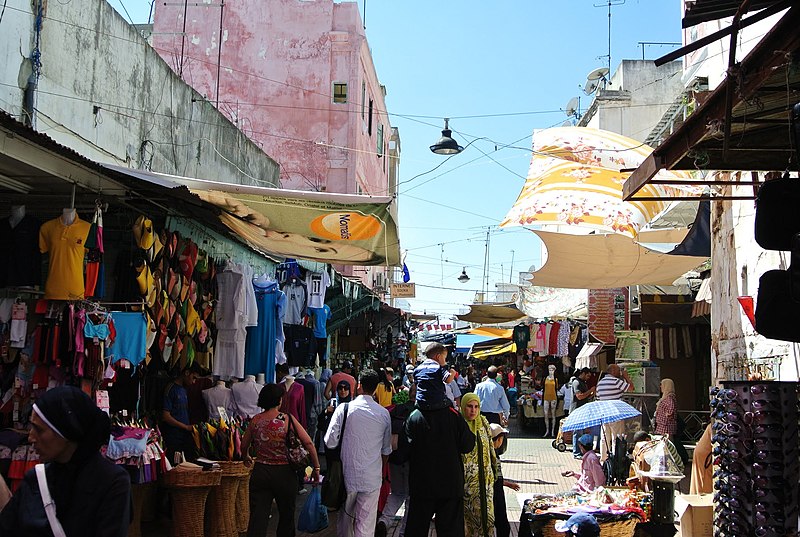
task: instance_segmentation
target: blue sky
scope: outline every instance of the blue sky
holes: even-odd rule
[[[451,315],[471,302],[475,290],[481,290],[487,227],[490,232],[489,289],[499,281],[509,281],[512,257],[514,273],[541,265],[539,241],[528,231],[518,228],[496,228],[522,188],[529,163],[532,130],[561,125],[567,118],[562,110],[570,98],[580,95],[583,110],[591,101],[579,90],[589,72],[608,63],[608,10],[606,0],[514,0],[480,1],[366,0],[366,30],[379,78],[387,89],[387,106],[392,126],[399,128],[401,140],[400,182],[399,206],[402,247],[408,250],[407,263],[417,287],[417,298],[410,301],[413,311]],[[622,59],[642,59],[641,42],[680,42],[680,0],[628,0],[612,7],[612,71]],[[444,116],[451,118],[450,126],[460,145],[482,138],[432,172],[410,180],[442,163],[447,157],[432,154],[427,148],[439,138]],[[134,22],[146,22],[150,7],[148,0],[110,0],[111,4],[126,17],[123,3]],[[647,46],[646,59],[653,59],[669,51],[672,47]],[[456,279],[465,265],[471,280],[463,285]],[[364,0],[358,3],[363,15]]]

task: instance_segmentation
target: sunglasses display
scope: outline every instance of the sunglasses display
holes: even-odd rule
[[[798,383],[761,381],[755,382],[731,381],[710,390],[714,473],[714,536],[735,536],[754,535],[758,537],[797,535],[800,469],[800,452],[798,448]]]

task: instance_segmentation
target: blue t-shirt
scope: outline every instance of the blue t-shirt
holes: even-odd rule
[[[327,338],[327,328],[326,330],[327,321],[332,317],[331,308],[327,305],[325,305],[321,308],[308,308],[309,312],[312,314],[314,319],[313,324],[313,331],[315,338]]]
[[[432,359],[427,359],[414,369],[414,379],[417,386],[416,397],[417,402],[427,406],[444,404],[449,405],[449,400],[445,391],[445,383],[450,375],[449,369]]]
[[[188,403],[188,396],[185,388],[176,384],[171,384],[165,394],[163,404],[163,410],[168,411],[172,417],[182,424],[190,425]],[[161,429],[164,440],[167,445],[178,445],[185,440],[190,433],[167,424],[163,422]]]

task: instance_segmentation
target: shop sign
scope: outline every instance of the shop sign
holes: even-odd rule
[[[390,293],[392,298],[415,298],[415,283],[397,283],[395,284],[391,284],[390,289]]]
[[[616,332],[616,349],[615,362],[650,361],[650,332],[647,330],[622,330]]]

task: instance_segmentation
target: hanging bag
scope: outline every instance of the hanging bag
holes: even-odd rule
[[[327,448],[326,452],[327,466],[327,470],[321,488],[321,495],[322,503],[329,508],[334,509],[338,509],[344,504],[347,495],[344,480],[342,462],[340,456],[341,448],[345,430],[348,413],[348,403],[344,403],[344,415],[341,429],[339,437],[339,442],[336,448]]]
[[[322,503],[320,489],[315,486],[312,489],[301,510],[298,520],[297,528],[300,532],[315,533],[320,531],[328,527],[328,517],[327,508]]]
[[[311,463],[310,455],[308,451],[304,446],[297,432],[295,422],[290,415],[285,415],[286,425],[286,429],[285,440],[287,452],[287,459],[291,468],[297,472],[304,471]]]
[[[35,469],[39,488],[46,515],[52,532],[55,537],[66,537],[66,534],[56,515],[56,507],[50,493],[45,472],[45,464],[36,464]]]

